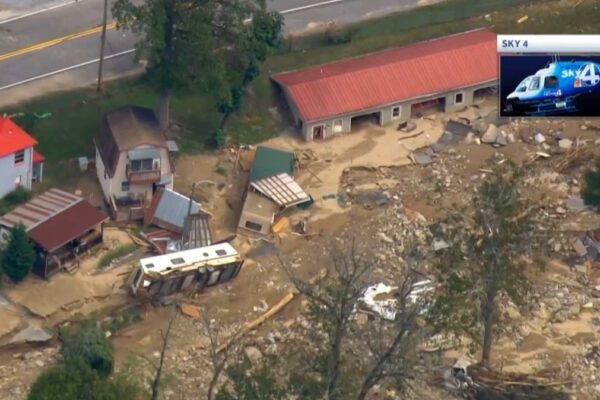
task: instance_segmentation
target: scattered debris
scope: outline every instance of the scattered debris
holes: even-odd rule
[[[517,20],[517,23],[520,24],[528,20],[529,19],[528,15],[526,15],[522,17]]]
[[[413,162],[413,163],[424,166],[431,164],[433,162],[432,158],[428,155],[424,153],[411,153],[409,156]]]
[[[568,209],[574,211],[583,211],[586,207],[582,198],[574,196],[570,196],[566,201],[565,204]]]
[[[379,283],[365,288],[363,293],[359,300],[359,304],[368,310],[376,314],[382,318],[389,321],[394,321],[396,314],[396,310],[398,302],[396,298],[390,298],[382,300],[376,300],[376,297],[384,294],[388,294],[397,289],[383,283]]]
[[[537,144],[541,144],[545,142],[546,140],[545,136],[540,132],[539,132],[535,134],[534,139]]]
[[[481,140],[482,143],[491,144],[495,143],[497,139],[499,132],[498,128],[493,124],[490,124],[484,134],[482,135]]]
[[[398,128],[399,131],[406,133],[410,132],[416,129],[416,124],[412,122],[408,121],[400,124]]]
[[[574,142],[568,139],[564,138],[558,141],[558,146],[561,148],[565,149],[569,149],[572,147],[573,143]]]
[[[450,246],[448,244],[445,240],[441,239],[434,239],[433,242],[433,246],[432,246],[434,251],[438,251],[446,249]]]
[[[587,253],[587,249],[584,245],[582,241],[580,239],[576,239],[572,241],[572,246],[575,251],[579,257],[584,257]]]
[[[184,304],[180,304],[180,309],[183,314],[193,319],[199,319],[200,317],[200,311],[199,307],[195,306],[195,305],[183,303]]]

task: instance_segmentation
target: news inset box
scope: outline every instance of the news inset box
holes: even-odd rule
[[[497,44],[499,56],[499,86],[500,116],[505,117],[574,116],[579,117],[600,117],[600,35],[498,35]]]

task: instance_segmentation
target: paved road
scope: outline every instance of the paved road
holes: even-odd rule
[[[94,83],[97,66],[93,61],[98,57],[100,37],[99,29],[90,29],[98,26],[101,22],[103,0],[0,0],[0,93],[0,106],[20,101],[49,91],[65,89]],[[344,23],[413,7],[424,2],[417,0],[267,0],[268,8],[282,12],[285,18],[286,32],[299,32],[329,21]],[[107,56],[115,56],[106,63],[106,77],[111,78],[138,71],[142,67],[134,62],[133,52],[123,54],[134,47],[136,39],[131,33],[113,30],[107,33]],[[36,78],[84,64],[79,68],[41,79]]]

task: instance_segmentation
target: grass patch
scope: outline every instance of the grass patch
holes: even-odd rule
[[[226,168],[225,168],[219,164],[219,165],[216,166],[214,172],[225,177],[227,176],[227,172]]]
[[[574,9],[571,1],[545,0],[530,1],[520,0],[450,0],[443,3],[415,9],[339,28],[335,35],[348,36],[350,42],[336,44],[323,32],[289,39],[281,49],[265,63],[262,74],[254,81],[243,111],[230,120],[227,133],[233,143],[253,144],[275,136],[285,125],[271,110],[277,103],[269,77],[273,73],[318,64],[356,55],[481,27],[488,27],[499,33],[595,33],[597,29],[597,17],[600,13],[600,2],[589,0]],[[73,179],[72,168],[76,168],[75,158],[81,156],[94,157],[93,138],[99,128],[102,115],[111,109],[130,104],[152,107],[157,105],[157,94],[140,79],[125,79],[106,84],[106,92],[99,95],[89,89],[69,91],[37,99],[17,107],[0,111],[10,114],[20,112],[25,115],[14,118],[39,140],[39,149],[46,157],[45,179],[50,183],[65,184]],[[176,94],[172,102],[172,120],[179,127],[177,140],[182,153],[196,153],[207,150],[205,144],[210,135],[219,125],[220,116],[211,97],[198,91],[191,90]],[[517,19],[525,14],[530,17],[525,23],[517,24]],[[52,113],[48,118],[36,118],[34,114]]]
[[[127,245],[122,245],[115,248],[109,251],[101,257],[98,263],[98,268],[103,269],[109,266],[113,261],[125,256],[131,253],[137,249],[137,246],[134,244],[125,244]]]
[[[126,328],[134,323],[142,320],[141,314],[139,310],[135,308],[130,308],[117,315],[110,318],[108,323],[103,325],[104,330],[109,330],[113,335],[120,331]]]

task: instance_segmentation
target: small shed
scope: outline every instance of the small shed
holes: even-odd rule
[[[79,196],[57,189],[53,188],[14,209],[0,218],[0,243],[5,246],[9,238],[10,229],[21,222],[34,245],[37,256],[34,265],[34,272],[45,278],[49,277],[62,269],[70,269],[79,265],[79,259],[80,255],[103,241],[103,225],[108,219],[108,215],[95,207]]]
[[[279,207],[275,202],[264,196],[253,191],[248,191],[241,214],[237,228],[246,233],[262,235],[268,235],[271,231],[271,227],[274,221],[275,214],[279,211]]]

